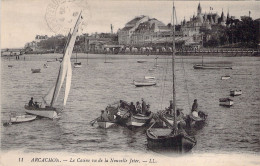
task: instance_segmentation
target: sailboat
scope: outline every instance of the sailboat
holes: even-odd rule
[[[74,68],[80,68],[81,66],[81,62],[77,62],[77,48],[76,51],[76,62],[74,64]]]
[[[82,17],[80,12],[75,25],[74,27],[68,35],[68,40],[66,44],[62,62],[61,61],[60,66],[58,74],[55,85],[51,88],[45,97],[43,97],[44,106],[40,105],[32,106],[26,105],[24,106],[26,110],[24,111],[28,114],[36,115],[40,117],[50,118],[51,119],[58,118],[62,110],[54,107],[55,103],[56,102],[60,92],[60,91],[66,76],[66,82],[63,106],[67,105],[66,104],[70,89],[72,75],[71,62],[70,60],[75,42],[79,26],[81,22]]]
[[[195,69],[232,69],[232,66],[228,65],[217,65],[209,64],[205,65],[203,61],[203,54],[202,56],[202,63],[200,64],[196,64],[192,67]]]
[[[148,148],[153,149],[168,149],[173,150],[179,152],[185,152],[189,151],[196,145],[196,141],[195,138],[191,137],[184,131],[178,123],[178,127],[177,125],[176,110],[176,103],[175,82],[174,67],[175,63],[175,26],[174,21],[175,11],[174,2],[173,5],[173,49],[172,60],[173,82],[173,107],[171,111],[171,113],[173,117],[173,124],[172,124],[166,119],[162,113],[159,113],[158,116],[153,117],[157,117],[166,124],[168,128],[153,128],[153,127],[156,123],[155,121],[146,131],[147,140],[147,144]]]

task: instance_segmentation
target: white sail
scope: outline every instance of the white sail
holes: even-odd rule
[[[66,79],[66,85],[65,90],[64,101],[63,105],[65,106],[67,101],[71,85],[72,72],[71,63],[72,62],[68,61],[68,67]]]
[[[50,105],[53,95],[55,87],[54,85],[43,98],[43,99],[45,106],[50,106]]]
[[[53,106],[56,101],[58,96],[59,96],[60,90],[64,81],[66,74],[67,76],[68,68],[69,64],[71,64],[70,61],[71,56],[75,42],[78,30],[79,25],[82,18],[81,13],[80,13],[75,26],[71,33],[71,35],[68,35],[69,37],[66,49],[64,54],[63,57],[62,63],[61,63],[59,72],[56,83],[54,91],[53,96],[51,103],[51,106]],[[66,89],[67,96],[69,92],[68,90],[70,89],[69,87],[67,91]],[[69,77],[70,81],[71,81],[71,76]]]

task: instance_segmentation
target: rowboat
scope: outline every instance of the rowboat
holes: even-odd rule
[[[187,116],[186,121],[187,127],[193,128],[197,128],[200,127],[204,124],[205,124],[207,118],[207,114],[203,113],[205,112],[200,111],[196,112],[198,111],[194,111],[188,115]]]
[[[153,76],[145,76],[145,79],[150,80],[154,80],[156,78]]]
[[[111,127],[116,126],[116,122],[109,121],[97,120],[98,126],[101,128],[105,128],[106,129]]]
[[[8,65],[8,67],[12,68],[14,66],[12,65]]]
[[[230,92],[230,96],[237,96],[242,95],[242,90],[231,90]]]
[[[226,80],[231,78],[231,77],[227,75],[225,76],[221,76],[221,80]]]
[[[11,113],[10,116],[10,118],[8,122],[4,122],[3,126],[4,125],[5,126],[13,124],[28,122],[29,122],[34,120],[38,117],[34,115],[26,115],[28,114],[22,115],[16,115],[16,113]]]
[[[149,124],[152,118],[152,114],[149,115],[149,116],[141,114],[137,114],[135,115],[131,115],[126,124],[129,127],[141,127],[147,125],[145,124]]]
[[[140,60],[136,62],[139,63],[144,63],[148,61]]]
[[[197,64],[192,67],[195,69],[232,69],[232,66],[224,66],[210,65]]]
[[[140,82],[142,81],[135,81],[134,79],[134,85],[137,87],[150,86],[156,85],[156,82],[154,81],[146,81]]]
[[[82,67],[81,62],[76,62],[78,63],[74,63],[74,68],[81,68]]]
[[[32,73],[40,73],[41,69],[31,69]]]
[[[234,103],[232,99],[226,98],[220,98],[219,101],[219,105],[224,106],[232,106]]]

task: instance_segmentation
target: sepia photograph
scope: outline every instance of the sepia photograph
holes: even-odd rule
[[[168,166],[179,165],[200,166],[205,165],[220,166],[260,166],[260,5],[259,1],[241,1],[146,0],[1,0],[1,39],[0,43],[1,53],[1,137],[0,166],[78,166],[99,165]]]

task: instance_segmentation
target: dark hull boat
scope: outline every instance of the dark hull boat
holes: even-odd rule
[[[192,137],[188,136],[184,130],[182,131],[179,130],[178,132],[174,134],[172,131],[172,129],[158,128],[151,128],[146,131],[147,141],[147,145],[149,149],[157,150],[162,149],[167,150],[171,150],[177,152],[189,152],[196,144],[196,140]]]
[[[195,69],[232,69],[232,66],[223,66],[209,65],[197,64],[192,67]]]

